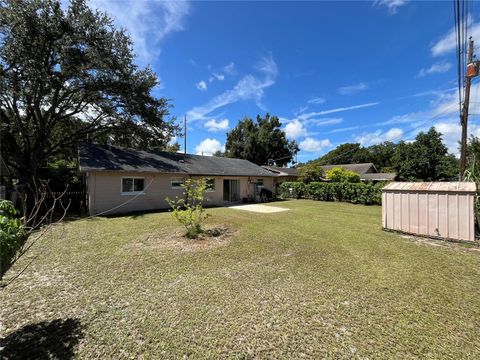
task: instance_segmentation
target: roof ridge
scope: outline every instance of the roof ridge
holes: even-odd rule
[[[205,156],[194,154],[186,154],[157,150],[142,150],[116,146],[107,146],[99,144],[87,143],[83,143],[79,148],[79,160],[80,171],[118,171],[172,173],[184,173],[192,175],[215,176],[277,176],[275,173],[246,159],[231,158],[223,157]]]

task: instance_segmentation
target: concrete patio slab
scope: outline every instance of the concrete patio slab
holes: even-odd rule
[[[290,209],[272,206],[268,206],[259,204],[248,204],[246,205],[242,205],[230,206],[229,208],[237,210],[241,210],[253,212],[258,213],[275,213],[280,212],[287,211]]]

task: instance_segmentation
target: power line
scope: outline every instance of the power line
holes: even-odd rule
[[[454,0],[453,4],[454,16],[454,23],[456,42],[457,71],[458,92],[459,106],[459,112],[461,115],[462,107],[462,73],[461,54],[462,48],[461,50],[460,27],[460,5],[458,0]]]

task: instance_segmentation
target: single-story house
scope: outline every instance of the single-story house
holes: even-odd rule
[[[86,179],[88,210],[91,215],[103,215],[169,208],[166,198],[174,199],[182,196],[183,192],[181,185],[189,178],[195,179],[206,178],[208,185],[204,200],[205,205],[221,206],[240,202],[245,199],[255,199],[261,189],[274,190],[274,180],[277,174],[246,160],[220,157],[153,151],[149,152],[111,146],[103,146],[92,144],[80,144],[79,149],[79,169]]]
[[[321,167],[325,173],[333,168],[338,167],[355,172],[360,176],[360,181],[391,181],[395,180],[396,174],[394,173],[379,173],[374,164],[372,163],[361,163],[357,164],[347,164],[327,165],[321,166]]]
[[[273,166],[264,166],[264,168],[276,174],[277,174],[277,176],[274,183],[278,184],[286,181],[290,182],[291,181],[297,181],[298,179],[299,174],[298,173],[298,169],[294,168],[288,168]]]

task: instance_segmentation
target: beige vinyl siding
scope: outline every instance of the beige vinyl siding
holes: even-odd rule
[[[105,171],[107,172],[89,172],[87,175],[87,184],[89,204],[89,211],[91,215],[101,214],[102,215],[159,209],[166,209],[170,207],[164,198],[168,197],[172,199],[183,194],[182,189],[172,189],[171,179],[180,177],[189,178],[190,176],[179,174],[137,173]],[[220,206],[225,205],[223,198],[223,179],[235,179],[240,180],[240,198],[248,197],[253,194],[253,186],[250,182],[261,178],[259,177],[248,177],[208,176],[215,179],[215,191],[208,191],[205,193],[204,202],[206,206]],[[142,177],[146,180],[143,194],[131,195],[122,195],[121,190],[121,179],[127,177]],[[273,190],[273,177],[263,177],[264,183],[264,187]],[[191,176],[194,180],[202,177],[200,176]]]

